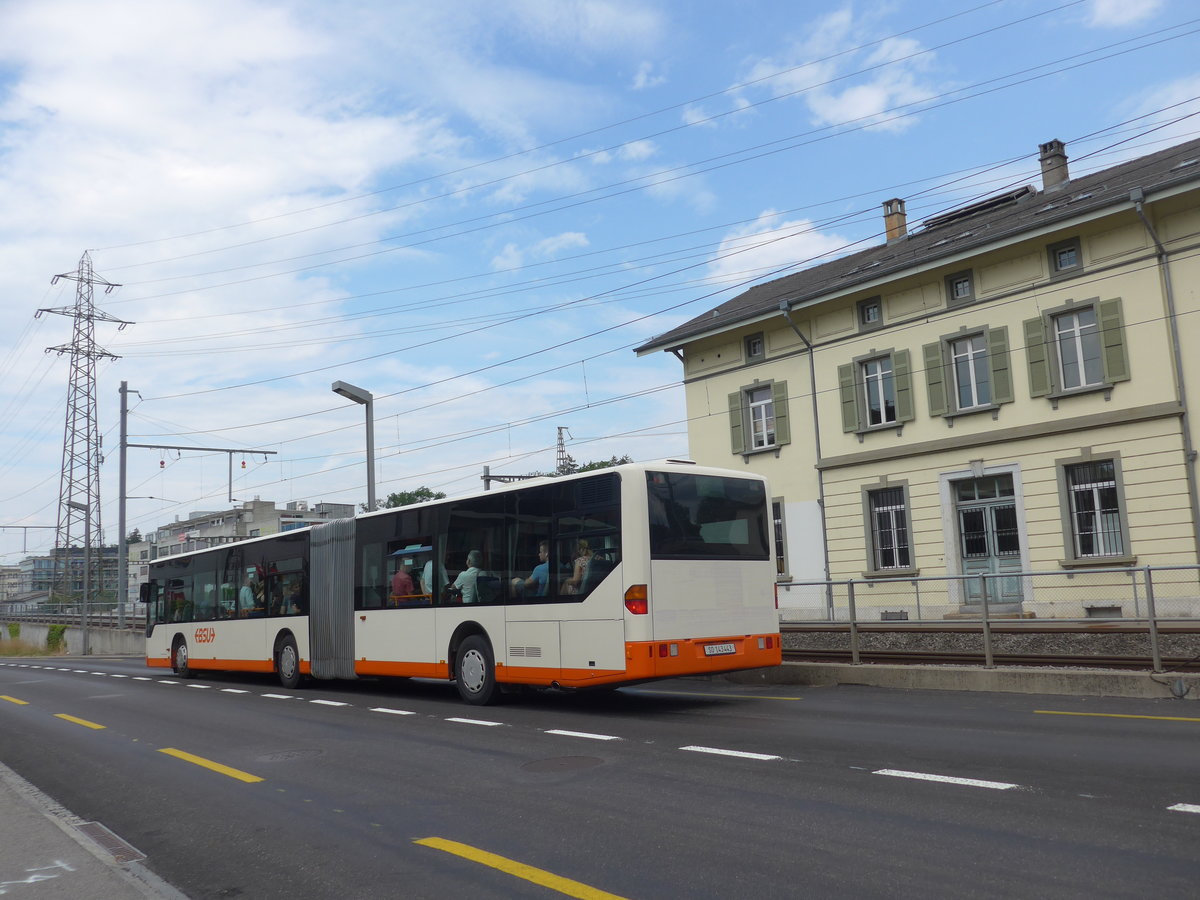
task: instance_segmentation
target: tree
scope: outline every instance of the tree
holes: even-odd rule
[[[589,461],[582,464],[577,463],[568,453],[563,463],[556,468],[552,475],[557,476],[566,475],[596,470],[631,463],[635,460],[627,454],[620,457],[613,456],[607,460],[599,460]],[[540,472],[531,473],[529,477],[540,477],[549,473]]]
[[[130,532],[129,532],[126,538],[126,543],[131,544],[140,543],[143,539],[141,533],[136,527]]]
[[[436,491],[424,486],[422,486],[414,490],[390,493],[381,505],[381,508],[394,508],[437,499],[442,499],[447,496],[444,492]]]
[[[619,458],[614,455],[608,460],[598,460],[585,463],[576,467],[574,472],[583,472],[612,467],[634,462],[632,457],[626,454]]]

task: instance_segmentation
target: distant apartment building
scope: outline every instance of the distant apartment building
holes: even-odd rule
[[[152,535],[157,557],[173,555],[254,537],[268,535],[342,518],[354,517],[354,504],[324,503],[309,504],[306,500],[289,502],[284,509],[277,509],[274,502],[257,499],[227,510],[193,512],[188,518],[159,526]]]

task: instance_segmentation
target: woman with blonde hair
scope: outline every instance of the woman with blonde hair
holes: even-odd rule
[[[573,572],[571,576],[563,581],[559,593],[570,595],[579,593],[592,557],[592,553],[587,539],[578,539],[576,547]]]

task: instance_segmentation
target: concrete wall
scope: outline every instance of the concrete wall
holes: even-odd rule
[[[91,655],[144,655],[145,641],[144,634],[138,630],[118,631],[114,629],[94,627],[88,629]],[[45,648],[49,626],[44,624],[21,622],[19,640],[29,644]],[[64,635],[68,655],[80,655],[82,651],[82,635],[79,626],[68,626]],[[0,648],[9,640],[6,622],[0,626]]]

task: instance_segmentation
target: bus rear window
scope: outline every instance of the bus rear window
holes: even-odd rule
[[[765,490],[763,482],[746,479],[679,473],[647,472],[651,558],[657,559],[746,559],[765,560],[769,558],[768,523]]]

